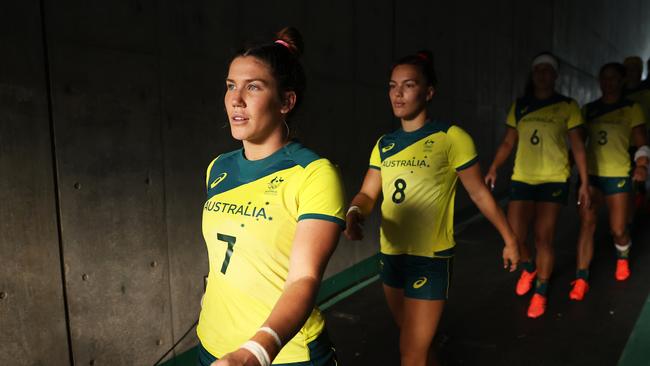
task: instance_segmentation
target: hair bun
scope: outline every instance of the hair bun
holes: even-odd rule
[[[276,42],[279,44],[289,49],[289,51],[297,57],[299,57],[303,54],[304,50],[304,45],[302,37],[299,31],[295,28],[290,26],[282,29],[276,33],[277,40],[282,42]]]
[[[431,64],[433,63],[433,54],[431,51],[424,49],[423,50],[419,50],[416,54],[416,56],[420,58],[424,61]]]

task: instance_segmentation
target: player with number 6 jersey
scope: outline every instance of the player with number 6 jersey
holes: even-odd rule
[[[530,78],[524,96],[516,100],[511,107],[506,120],[507,129],[504,138],[486,175],[486,183],[494,188],[498,168],[503,165],[516,144],[516,157],[510,184],[510,201],[508,205],[508,220],[518,237],[522,263],[522,271],[515,291],[521,297],[530,291],[535,280],[534,292],[527,311],[528,318],[536,318],[544,314],[546,307],[546,295],[555,260],[553,242],[556,222],[562,206],[567,204],[569,186],[568,179],[570,175],[569,154],[566,141],[569,140],[581,180],[578,192],[578,204],[589,208],[590,202],[585,151],[580,129],[583,119],[577,101],[555,92],[555,83],[558,77],[558,60],[551,53],[541,53],[533,59]],[[534,260],[526,242],[529,227],[533,221],[536,255]]]

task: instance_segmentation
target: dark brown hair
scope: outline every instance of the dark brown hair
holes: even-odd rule
[[[396,67],[400,65],[412,65],[417,67],[425,78],[428,86],[433,86],[434,88],[437,84],[437,79],[434,67],[433,60],[433,54],[428,50],[421,50],[417,52],[417,53],[405,56],[401,58],[393,64],[390,70],[391,74]]]
[[[245,47],[237,52],[233,57],[231,61],[238,57],[249,56],[254,57],[268,65],[274,78],[277,83],[280,96],[287,91],[293,91],[296,95],[296,102],[294,108],[287,116],[291,116],[298,108],[302,101],[306,85],[306,79],[303,67],[299,62],[299,58],[304,51],[304,46],[302,37],[297,29],[292,27],[285,27],[276,33],[275,37],[272,41]]]

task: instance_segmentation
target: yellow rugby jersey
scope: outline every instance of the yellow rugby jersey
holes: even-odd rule
[[[474,144],[470,136],[459,127],[439,122],[429,122],[416,131],[406,132],[401,129],[381,137],[373,149],[370,160],[370,168],[381,170],[383,201],[381,208],[381,219],[380,234],[381,252],[385,254],[405,254],[432,257],[443,257],[452,255],[455,244],[453,236],[453,225],[454,203],[457,180],[457,171],[470,167],[478,161]]]
[[[600,99],[586,105],[583,109],[588,135],[587,148],[588,168],[589,174],[604,177],[628,177],[631,166],[631,161],[628,151],[631,141],[632,128],[645,124],[645,115],[640,104],[624,98],[615,104],[605,104]]]
[[[292,142],[267,158],[249,162],[241,149],[218,156],[207,168],[207,200],[204,205],[202,228],[208,252],[210,269],[197,331],[198,336],[205,349],[218,358],[237,349],[255,333],[267,318],[282,293],[289,269],[289,258],[298,221],[305,219],[318,219],[332,221],[344,227],[344,196],[341,180],[337,170],[332,164],[296,142]],[[307,344],[316,338],[324,329],[324,321],[319,310],[315,307],[309,318],[294,338],[285,345],[274,361],[278,363],[302,362],[310,360]]]
[[[576,101],[560,94],[556,94],[545,100],[538,100],[533,97],[526,97],[517,99],[510,108],[506,122],[507,126],[517,129],[518,135],[518,141],[512,179],[530,184],[535,184],[551,182],[566,182],[570,175],[567,142],[567,135],[568,131],[583,124],[583,118],[579,107]]]

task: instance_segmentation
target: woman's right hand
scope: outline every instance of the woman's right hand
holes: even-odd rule
[[[487,173],[484,179],[485,182],[488,187],[492,190],[494,189],[497,177],[496,169],[490,168]]]
[[[364,220],[362,215],[357,211],[354,210],[349,212],[346,216],[346,228],[344,232],[345,237],[349,240],[362,240],[363,238],[362,224]]]

